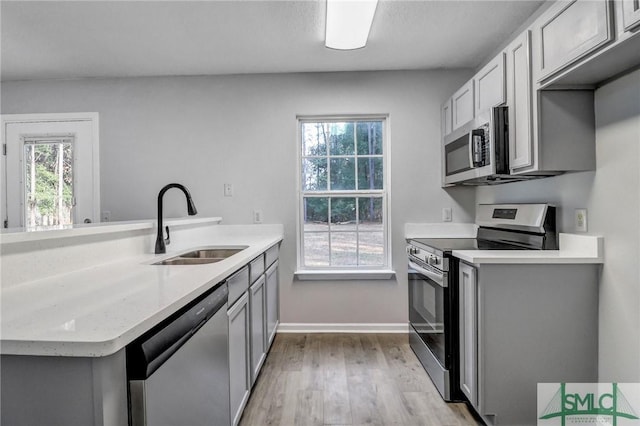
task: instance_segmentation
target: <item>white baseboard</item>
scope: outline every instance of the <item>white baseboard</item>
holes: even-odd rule
[[[408,323],[279,323],[277,330],[278,333],[408,333]]]

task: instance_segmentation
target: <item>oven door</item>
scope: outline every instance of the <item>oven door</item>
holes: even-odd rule
[[[420,338],[426,345],[438,361],[442,368],[447,369],[451,368],[451,352],[448,347],[450,339],[451,316],[449,306],[448,274],[433,270],[427,265],[421,265],[418,261],[410,260],[408,270],[409,300],[409,321]]]

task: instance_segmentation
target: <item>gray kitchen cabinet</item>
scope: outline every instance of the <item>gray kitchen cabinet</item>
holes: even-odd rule
[[[447,135],[452,132],[452,99],[450,98],[441,106],[441,132],[443,136]]]
[[[460,388],[473,406],[476,407],[478,402],[477,395],[477,309],[476,272],[475,268],[465,263],[461,262],[459,266],[459,318],[460,372]]]
[[[505,49],[506,57],[507,100],[509,123],[509,166],[512,174],[535,177],[551,176],[570,171],[595,170],[595,116],[593,106],[593,89],[555,90],[534,90],[532,76],[532,52],[531,33],[527,30],[515,38]]]
[[[251,386],[251,380],[249,360],[250,360],[250,338],[249,297],[246,290],[233,306],[227,312],[229,324],[229,365],[230,371],[229,375],[230,381],[230,416],[233,426],[237,425],[241,417],[244,408],[249,397]]]
[[[540,56],[538,81],[542,81],[558,71],[591,53],[613,40],[614,34],[611,17],[611,2],[607,0],[574,0],[555,3],[536,23],[536,29],[538,33],[536,50]]]
[[[279,264],[277,259],[266,271],[266,320],[266,340],[265,344],[267,349],[270,347],[275,337],[279,320]]]
[[[531,99],[532,93],[530,31],[525,31],[512,42],[506,49],[506,101],[508,109],[509,135],[509,165],[512,170],[531,166],[533,162],[532,105]]]
[[[505,60],[504,53],[500,53],[486,65],[473,77],[474,97],[474,116],[478,116],[482,112],[492,107],[504,104],[506,100],[505,95]]]
[[[473,407],[487,425],[533,425],[537,423],[537,383],[586,382],[597,382],[598,335],[598,286],[599,266],[591,264],[481,264],[472,266],[461,262],[459,268],[460,364],[460,385]]]
[[[227,279],[227,281],[229,292],[228,300],[229,306],[233,305],[235,301],[247,291],[249,287],[249,266],[247,265],[235,273]]]
[[[451,98],[452,106],[452,131],[457,129],[469,121],[474,118],[474,97],[473,80],[469,80],[466,84],[453,94]]]
[[[254,284],[250,287],[249,292],[250,326],[250,332],[251,354],[250,358],[251,374],[251,384],[252,386],[255,382],[266,356],[265,339],[265,282],[265,276],[261,275]]]
[[[0,424],[4,425],[27,426],[35,425],[58,426],[80,425],[101,426],[126,425],[128,414],[125,348],[114,354],[100,358],[84,357],[3,355],[0,358],[0,375],[2,382]]]
[[[629,31],[640,25],[640,2],[637,0],[620,0],[622,4],[622,11],[623,27],[625,31]]]

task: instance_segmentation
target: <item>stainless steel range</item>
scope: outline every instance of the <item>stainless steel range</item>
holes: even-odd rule
[[[451,253],[456,250],[529,250],[557,249],[557,242],[555,220],[555,207],[544,204],[487,204],[478,206],[476,212],[477,238],[421,238],[409,239],[407,247],[408,261],[410,344],[445,401],[452,401],[464,399],[459,389],[458,360],[458,261]]]

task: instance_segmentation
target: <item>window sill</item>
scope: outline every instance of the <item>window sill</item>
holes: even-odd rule
[[[362,270],[348,271],[334,270],[330,271],[312,270],[297,270],[293,275],[299,280],[308,281],[312,280],[316,281],[323,280],[388,280],[395,277],[395,271],[391,270]]]

